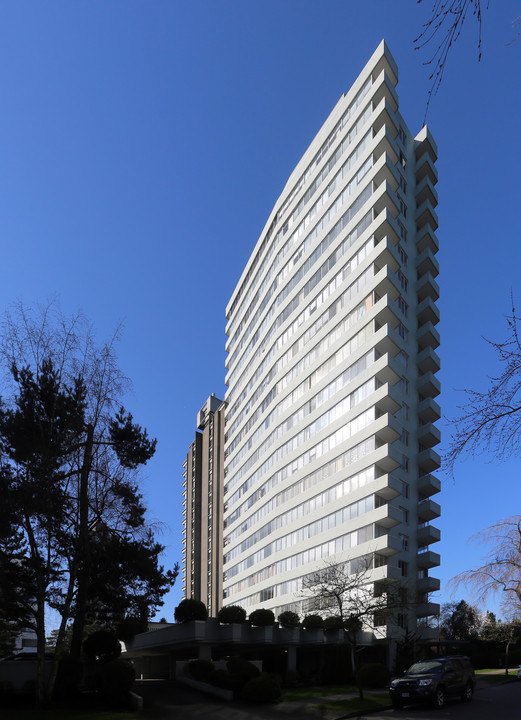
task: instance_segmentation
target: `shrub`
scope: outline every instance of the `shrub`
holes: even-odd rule
[[[268,626],[274,623],[275,619],[274,613],[270,610],[261,608],[254,611],[250,614],[249,619],[251,624],[255,626]]]
[[[218,618],[219,622],[224,623],[244,623],[246,619],[246,613],[245,609],[237,605],[231,605],[233,606],[224,607],[219,610],[218,614]]]
[[[229,690],[236,692],[244,686],[245,682],[239,675],[233,675],[226,670],[222,669],[214,669],[208,678],[208,683],[214,686]]]
[[[279,685],[273,677],[265,673],[261,673],[258,677],[253,678],[248,681],[243,688],[240,697],[243,701],[254,703],[275,702],[280,698],[281,693]]]
[[[207,682],[210,675],[214,669],[214,665],[211,661],[201,660],[193,660],[185,663],[184,668],[185,673],[192,678],[201,682]]]
[[[327,630],[343,630],[343,624],[342,619],[338,616],[330,616],[324,619],[324,628],[327,632]]]
[[[134,667],[129,660],[116,659],[104,665],[99,670],[96,677],[96,685],[99,692],[111,705],[120,706],[127,704],[130,690],[132,689],[135,677],[135,672]]]
[[[227,669],[230,674],[242,678],[244,682],[243,683],[252,678],[257,677],[260,673],[259,669],[252,663],[240,657],[232,657],[227,663]]]
[[[290,610],[282,612],[278,617],[278,620],[281,626],[287,628],[296,628],[300,626],[300,619],[298,614]]]
[[[358,674],[360,683],[363,687],[374,688],[381,688],[389,686],[390,677],[390,673],[388,669],[384,664],[378,663],[372,663],[361,666]]]
[[[202,601],[191,598],[188,598],[181,601],[181,602],[175,609],[174,615],[176,622],[180,623],[197,620],[206,620],[208,617],[208,612],[206,606]]]
[[[98,659],[101,663],[106,663],[116,659],[121,653],[121,645],[113,630],[97,630],[87,637],[83,643],[83,650],[86,656],[91,659]]]
[[[319,629],[324,629],[324,621],[322,617],[318,615],[313,614],[305,617],[302,622],[302,626],[306,629],[310,630]]]

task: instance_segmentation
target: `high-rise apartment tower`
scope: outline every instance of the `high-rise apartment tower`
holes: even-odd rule
[[[223,518],[222,513],[223,502],[224,404],[213,394],[208,399],[197,415],[197,429],[194,440],[191,445],[184,465],[183,502],[183,597],[197,599],[203,601],[207,607],[211,616],[215,616],[222,605]]]
[[[257,607],[306,610],[301,590],[302,578],[332,561],[353,570],[368,562],[370,583],[393,579],[405,586],[412,600],[405,621],[409,627],[437,612],[438,606],[428,601],[430,592],[439,589],[439,581],[428,574],[441,560],[431,547],[441,536],[430,521],[440,516],[440,506],[430,498],[441,489],[433,473],[441,461],[433,448],[441,439],[437,428],[439,383],[437,284],[436,145],[426,126],[413,138],[398,109],[398,68],[383,40],[348,93],[342,96],[291,175],[268,220],[227,307],[227,372],[224,499],[224,604],[239,604],[250,611]]]

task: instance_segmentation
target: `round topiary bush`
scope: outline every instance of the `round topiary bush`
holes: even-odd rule
[[[114,706],[119,707],[125,706],[128,702],[129,697],[129,693],[132,688],[135,677],[135,668],[129,660],[116,659],[104,665],[99,670],[96,676],[96,687],[105,700]]]
[[[390,673],[388,669],[384,664],[379,663],[365,664],[361,667],[358,674],[361,685],[368,688],[383,688],[388,686],[390,681]]]
[[[313,614],[305,617],[302,622],[302,626],[307,630],[324,629],[324,621],[322,617],[318,615]]]
[[[197,620],[205,621],[208,617],[208,612],[206,606],[202,601],[191,598],[188,598],[181,601],[181,602],[175,609],[174,615],[175,621],[180,623]]]
[[[220,609],[217,616],[220,623],[226,624],[231,623],[244,623],[246,619],[246,610],[238,605],[232,605]]]
[[[240,699],[246,702],[257,703],[275,702],[280,699],[281,691],[278,682],[272,677],[266,673],[262,673],[257,677],[253,678],[248,681],[243,688],[240,694]]]
[[[258,626],[268,626],[273,624],[275,620],[274,614],[271,610],[262,608],[254,611],[250,614],[249,618],[251,625]]]
[[[192,660],[185,663],[184,668],[185,674],[200,682],[208,682],[209,677],[214,669],[214,665],[211,661],[201,660]]]
[[[91,659],[96,659],[100,662],[105,663],[117,659],[121,653],[121,645],[113,630],[106,629],[100,630],[94,632],[85,639],[83,643],[83,651],[86,656]]]
[[[343,624],[342,619],[338,616],[331,616],[324,619],[324,628],[326,631],[331,630],[343,630]]]
[[[280,625],[285,628],[296,628],[300,626],[300,619],[298,614],[290,610],[282,612],[278,617],[278,620]]]

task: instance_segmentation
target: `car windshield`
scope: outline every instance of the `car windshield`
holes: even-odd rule
[[[407,673],[409,675],[416,675],[428,673],[436,673],[441,671],[442,665],[439,661],[426,661],[422,662],[416,663],[410,667]]]

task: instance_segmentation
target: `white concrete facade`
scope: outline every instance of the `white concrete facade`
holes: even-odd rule
[[[440,586],[428,571],[439,564],[439,556],[429,548],[441,535],[429,522],[440,515],[439,505],[430,498],[441,488],[432,473],[440,464],[433,447],[441,440],[435,422],[440,416],[438,379],[437,284],[436,145],[426,126],[413,138],[398,110],[398,69],[383,40],[348,93],[343,95],[288,180],[243,273],[227,309],[227,371],[224,500],[224,605],[239,604],[250,611],[257,607],[304,610],[301,579],[331,559],[355,569],[360,558],[371,560],[371,582],[393,578],[404,584],[414,599],[407,625],[437,612],[427,594]]]

